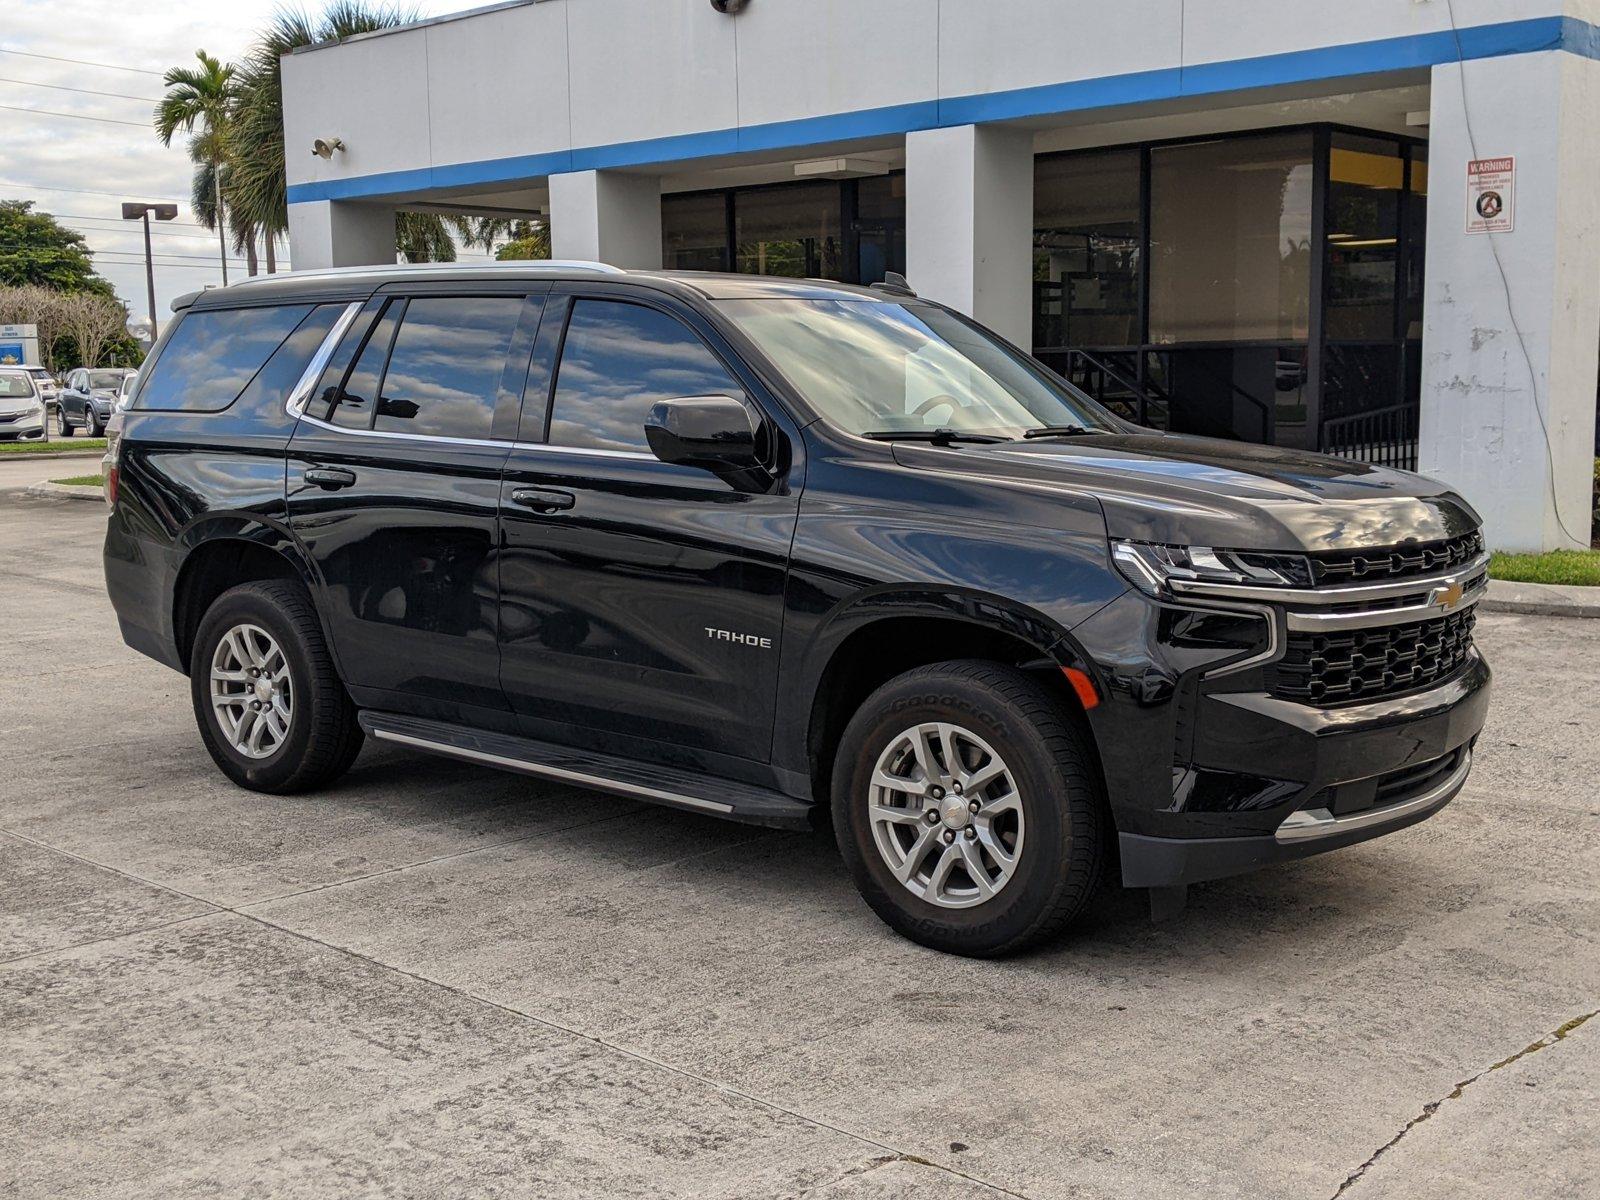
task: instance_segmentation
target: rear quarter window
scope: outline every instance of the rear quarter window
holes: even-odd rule
[[[133,403],[140,410],[219,411],[231,406],[290,338],[313,314],[312,304],[217,310],[189,311],[172,332]],[[314,344],[305,356],[307,362],[316,348]]]

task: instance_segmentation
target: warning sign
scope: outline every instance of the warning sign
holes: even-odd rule
[[[1467,175],[1467,234],[1512,233],[1514,226],[1515,188],[1515,161],[1513,156],[1469,161]]]

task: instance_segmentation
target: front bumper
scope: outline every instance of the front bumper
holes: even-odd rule
[[[1450,802],[1465,783],[1475,742],[1486,720],[1491,674],[1474,647],[1447,676],[1410,692],[1363,701],[1321,705],[1283,695],[1274,670],[1282,655],[1283,611],[1276,613],[1277,633],[1255,652],[1236,650],[1231,664],[1218,671],[1216,650],[1204,664],[1195,632],[1236,634],[1222,625],[1189,626],[1189,637],[1180,637],[1189,609],[1128,595],[1085,624],[1085,645],[1104,673],[1107,701],[1088,713],[1101,753],[1121,850],[1123,882],[1128,886],[1165,887],[1214,879],[1364,841],[1427,819]],[[1123,634],[1113,647],[1093,634],[1116,628]],[[1140,623],[1135,605],[1146,609],[1141,636],[1128,636]]]
[[[35,422],[0,422],[0,441],[38,440],[43,438],[45,434],[45,426],[42,420]]]

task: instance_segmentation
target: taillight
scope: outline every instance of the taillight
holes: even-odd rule
[[[109,461],[105,463],[104,480],[104,489],[106,502],[110,508],[115,509],[118,497],[122,438],[118,437],[113,442],[108,452]]]

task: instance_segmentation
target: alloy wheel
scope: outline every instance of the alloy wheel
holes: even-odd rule
[[[1007,763],[983,738],[958,724],[926,721],[891,737],[874,767],[868,803],[873,839],[886,865],[901,885],[926,902],[945,908],[970,908],[993,899],[1014,876],[1023,849],[1025,818],[1023,798]]]
[[[213,653],[210,672],[211,705],[221,733],[236,752],[252,759],[266,759],[279,749],[288,736],[293,716],[294,695],[287,660],[275,639],[259,625],[244,623],[232,627],[220,638]]]

